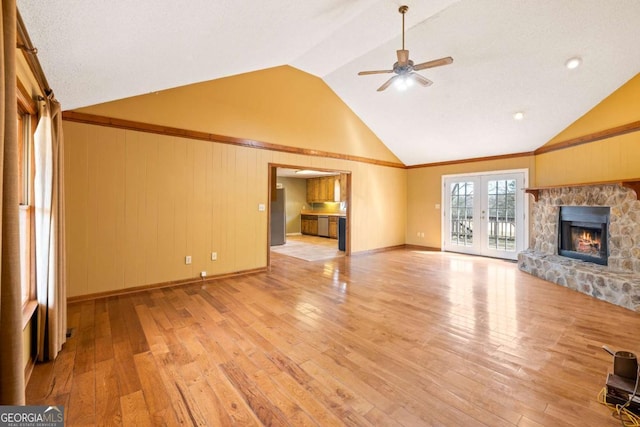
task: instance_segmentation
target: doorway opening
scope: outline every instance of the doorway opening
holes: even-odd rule
[[[350,255],[350,199],[351,176],[349,171],[333,170],[321,168],[274,164],[269,164],[269,193],[270,205],[268,219],[268,265],[270,265],[272,252],[309,261],[316,261]]]

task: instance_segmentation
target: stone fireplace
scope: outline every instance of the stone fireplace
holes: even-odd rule
[[[536,190],[537,201],[533,206],[532,218],[533,222],[529,249],[520,253],[518,257],[518,265],[521,270],[555,283],[632,310],[640,312],[640,204],[633,189],[613,184],[604,184],[542,189]]]

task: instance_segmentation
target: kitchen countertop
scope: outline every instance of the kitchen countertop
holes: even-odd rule
[[[303,210],[302,212],[301,210],[301,215],[307,215],[324,216],[328,216],[345,217],[347,213],[335,213],[337,212],[328,213],[313,211],[307,211]]]

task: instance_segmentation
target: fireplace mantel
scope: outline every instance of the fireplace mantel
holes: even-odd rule
[[[535,187],[525,188],[524,192],[533,195],[534,201],[538,201],[540,191],[544,190],[560,188],[583,187],[587,186],[610,185],[617,185],[634,190],[637,200],[640,193],[640,178],[633,179],[619,180],[606,181],[583,183],[565,184],[549,186]]]

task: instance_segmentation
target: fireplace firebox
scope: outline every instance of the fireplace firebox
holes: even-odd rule
[[[558,253],[563,256],[604,265],[608,265],[608,230],[610,207],[576,206],[560,206],[560,219],[558,241]]]

